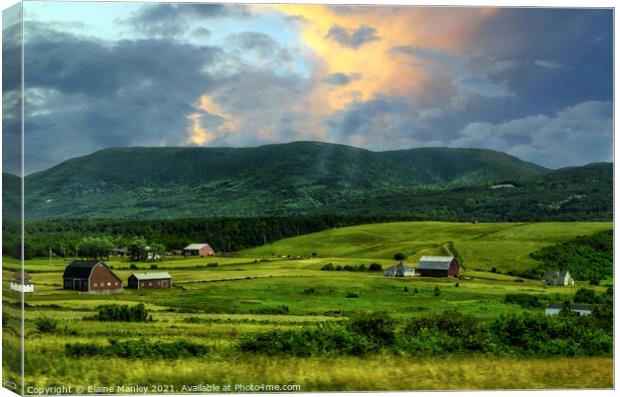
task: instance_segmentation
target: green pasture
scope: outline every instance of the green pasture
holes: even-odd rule
[[[173,276],[173,288],[158,290],[125,290],[115,294],[93,294],[62,290],[62,274],[67,263],[61,258],[38,258],[24,262],[35,284],[35,293],[25,297],[26,385],[39,386],[66,384],[169,384],[178,387],[184,384],[211,383],[300,383],[303,391],[479,389],[514,388],[613,387],[612,358],[606,357],[519,359],[500,357],[472,357],[414,358],[380,354],[367,357],[277,358],[238,352],[235,347],[242,336],[272,330],[294,329],[311,324],[342,321],[362,312],[384,311],[401,323],[415,317],[455,310],[488,321],[508,312],[542,313],[543,308],[526,309],[503,301],[507,293],[526,293],[536,295],[544,302],[561,302],[587,283],[569,287],[545,287],[540,280],[517,279],[506,272],[536,265],[528,254],[541,247],[613,227],[611,223],[521,223],[473,224],[438,222],[402,222],[339,228],[285,240],[240,252],[236,257],[169,258],[161,262],[136,262],[138,270],[129,269],[129,260],[115,257],[105,261],[125,283],[133,271],[149,271],[153,263]],[[145,338],[155,341],[187,341],[211,347],[208,356],[169,360],[66,356],[64,349],[66,343],[108,344],[110,339],[122,341]],[[384,268],[394,264],[393,255],[398,251],[408,255],[407,263],[415,266],[420,256],[445,253],[451,241],[464,260],[463,278],[387,278],[380,272],[320,271],[327,262],[339,266],[380,263]],[[6,375],[18,375],[16,349],[19,345],[20,314],[14,305],[20,297],[9,290],[9,281],[19,261],[3,257],[3,311],[8,317],[3,340]],[[127,305],[144,303],[154,321],[146,323],[100,322],[92,319],[98,306],[112,303]],[[52,333],[41,332],[36,325],[44,317],[58,321],[58,330]],[[600,294],[614,281],[610,279],[594,289]],[[434,374],[422,379],[419,373]],[[218,267],[206,267],[210,263],[218,263]]]
[[[536,262],[529,258],[529,254],[543,247],[572,239],[580,235],[585,235],[613,228],[612,222],[556,222],[534,223],[481,223],[425,222],[397,222],[395,223],[374,224],[337,228],[292,238],[285,239],[266,245],[241,251],[242,255],[273,257],[290,255],[307,257],[315,253],[319,256],[330,257],[348,257],[382,259],[389,260],[397,252],[403,252],[413,264],[422,255],[442,254],[449,242],[453,242],[454,246],[463,259],[465,267],[472,270],[490,270],[493,266],[503,273],[513,270],[523,270],[534,266]]]

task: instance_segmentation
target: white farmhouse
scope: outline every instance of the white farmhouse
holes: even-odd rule
[[[31,276],[26,272],[22,268],[14,274],[11,280],[10,285],[10,289],[14,291],[26,293],[30,293],[34,292],[34,287]]]
[[[574,280],[571,276],[568,270],[553,270],[546,273],[543,277],[543,279],[546,285],[559,285],[563,286],[574,285]]]

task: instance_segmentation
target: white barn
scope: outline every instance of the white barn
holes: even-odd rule
[[[415,276],[415,269],[407,266],[402,263],[399,263],[384,270],[384,277],[406,277]]]
[[[34,285],[31,276],[22,269],[14,273],[13,277],[10,283],[10,289],[14,291],[26,293],[30,293],[34,292]]]

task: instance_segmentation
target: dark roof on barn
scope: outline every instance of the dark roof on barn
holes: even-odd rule
[[[418,267],[418,269],[449,270],[450,265],[454,258],[453,256],[423,256],[420,260]]]
[[[568,270],[551,270],[544,275],[543,278],[547,280],[550,279],[564,278]]]
[[[26,272],[22,269],[20,269],[14,273],[12,281],[19,283],[25,283],[27,284],[32,282],[31,279],[31,275]]]
[[[91,261],[75,260],[67,266],[63,275],[63,278],[74,278],[87,279],[90,275],[92,270],[96,265],[100,263],[107,267],[102,261],[92,260]]]

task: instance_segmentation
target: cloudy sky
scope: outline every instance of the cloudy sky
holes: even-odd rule
[[[237,147],[303,140],[319,140],[378,150],[434,146],[488,148],[507,152],[523,159],[553,168],[612,160],[612,10],[447,8],[280,5],[250,5],[26,2],[25,6],[26,172],[43,169],[67,159],[112,146],[215,146]]]

